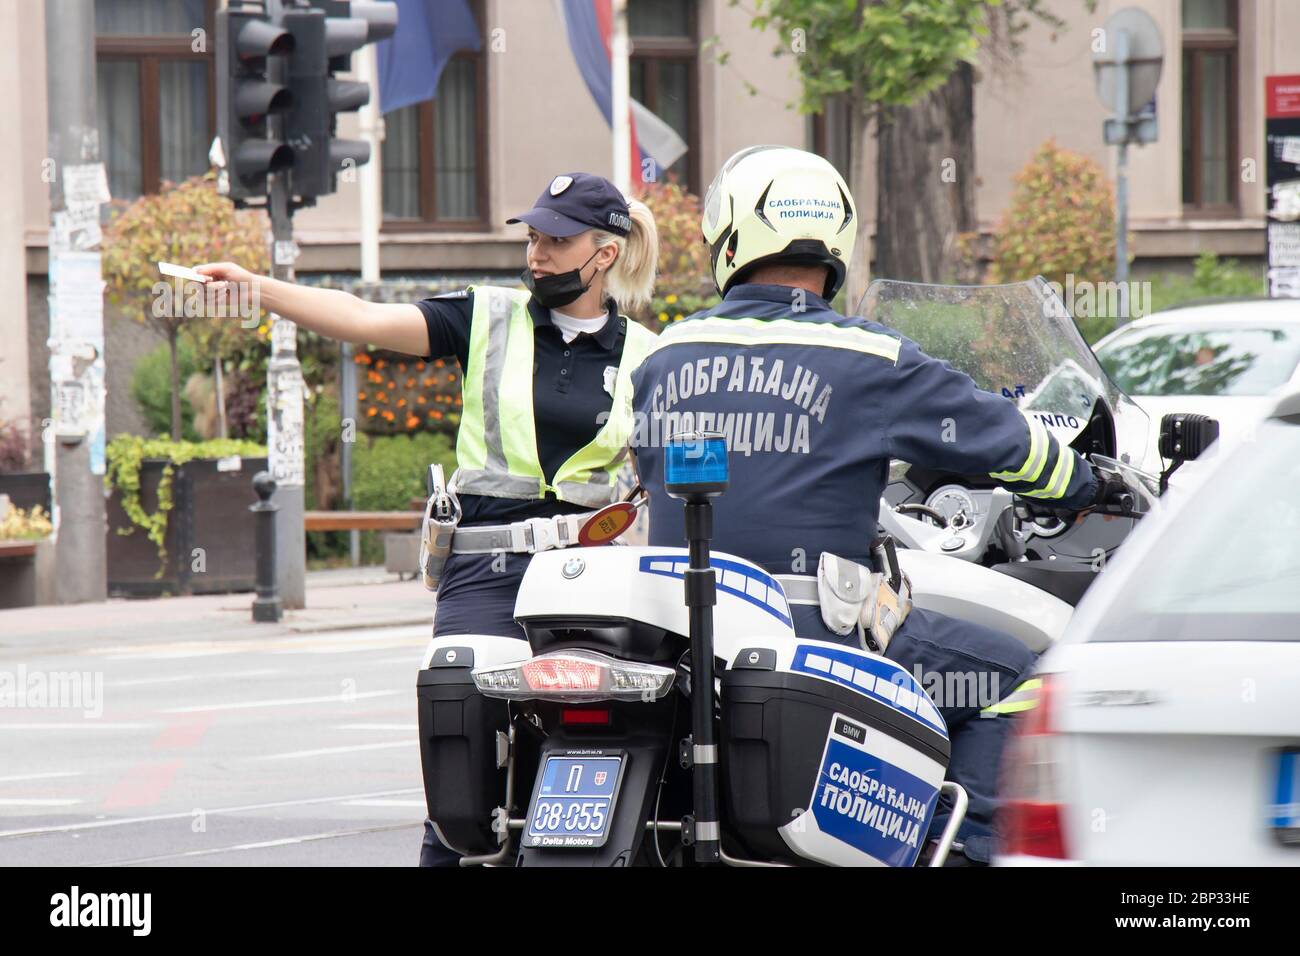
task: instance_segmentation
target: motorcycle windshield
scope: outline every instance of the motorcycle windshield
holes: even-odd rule
[[[1086,428],[1095,403],[1102,402],[1114,418],[1117,459],[1139,467],[1143,461],[1151,430],[1147,415],[1112,382],[1079,332],[1059,296],[1042,277],[1017,283],[979,286],[937,285],[878,279],[871,281],[856,314],[892,328],[917,343],[926,354],[945,361],[970,376],[978,387],[1014,400],[1022,409],[1037,416],[1060,440],[1068,443]]]

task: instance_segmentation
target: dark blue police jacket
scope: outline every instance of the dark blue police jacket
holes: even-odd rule
[[[814,573],[822,550],[866,564],[891,458],[965,475],[988,475],[1017,494],[1029,494],[1064,508],[1085,508],[1095,495],[1096,482],[1087,462],[1007,398],[979,389],[969,376],[923,353],[916,343],[873,321],[836,314],[821,296],[784,286],[744,284],[733,287],[718,306],[672,325],[633,376],[635,427],[632,439],[640,480],[650,495],[650,544],[685,545],[682,505],[664,493],[662,440],[676,432],[696,428],[722,432],[729,440],[730,486],[714,503],[714,548],[753,560],[771,573]]]

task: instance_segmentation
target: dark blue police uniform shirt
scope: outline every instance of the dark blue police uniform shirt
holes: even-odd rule
[[[619,365],[626,336],[625,321],[610,301],[607,323],[595,334],[581,333],[568,344],[551,320],[549,311],[531,298],[527,306],[535,325],[533,375],[534,422],[539,460],[548,483],[562,464],[597,435],[601,413],[609,413],[613,397],[605,391],[605,368]],[[416,303],[426,319],[430,348],[425,360],[455,356],[461,368],[463,381],[468,359],[473,293],[472,289],[422,300]],[[587,510],[549,495],[544,499],[527,500],[465,494],[458,496],[463,510],[462,525],[497,524]]]
[[[684,546],[683,506],[663,489],[662,439],[675,413],[692,413],[690,427],[722,431],[729,440],[730,483],[726,493],[714,499],[714,548],[759,563],[772,573],[815,573],[822,550],[866,564],[891,457],[968,476],[1018,470],[1029,455],[1029,428],[1014,402],[976,387],[972,380],[946,362],[927,356],[914,342],[871,320],[837,314],[821,296],[803,291],[803,310],[794,311],[792,287],[745,283],[731,288],[720,304],[683,322],[710,317],[794,320],[814,333],[819,324],[879,333],[900,341],[898,361],[840,347],[803,344],[688,342],[660,346],[633,374],[636,428],[631,439],[640,479],[650,496],[650,544]],[[1040,485],[1045,485],[1058,453],[1076,455],[1075,468],[1060,507],[1084,507],[1096,490],[1088,463],[1052,437]],[[1002,483],[1012,491],[1024,490],[1026,483]]]

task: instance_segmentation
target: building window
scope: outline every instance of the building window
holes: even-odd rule
[[[693,192],[699,192],[698,50],[696,0],[628,0],[628,28],[631,44],[629,67],[631,96],[671,127],[687,145],[687,152],[666,171]]]
[[[809,149],[831,162],[846,182],[851,183],[851,125],[853,121],[853,112],[846,94],[837,94],[826,99],[820,112],[807,115],[806,134]]]
[[[1231,0],[1182,0],[1182,186],[1184,206],[1191,212],[1226,215],[1236,214],[1238,197],[1237,180],[1237,4]]]
[[[381,151],[383,205],[386,228],[413,227],[483,228],[487,220],[486,58],[482,52],[460,51],[451,58],[439,78],[436,99],[394,110],[385,115],[385,136]],[[475,4],[475,13],[482,24],[481,4]]]
[[[207,152],[213,135],[212,51],[206,46],[213,33],[215,4],[209,0],[95,0],[97,105],[101,157],[106,165],[111,193],[115,198],[130,199],[158,191],[163,180],[176,182],[208,170]]]

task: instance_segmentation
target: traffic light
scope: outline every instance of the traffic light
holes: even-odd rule
[[[335,138],[338,113],[355,110],[368,103],[371,93],[368,83],[338,80],[333,74],[350,69],[350,54],[367,44],[391,36],[397,27],[397,5],[392,2],[347,2],[343,0],[329,0],[318,7],[286,9],[282,23],[294,39],[294,52],[289,61],[288,79],[295,106],[285,119],[285,139],[293,148],[292,191],[304,203],[335,191],[337,173],[343,168],[360,166],[371,159],[367,141]]]
[[[294,49],[294,37],[261,11],[222,9],[217,12],[217,126],[224,166],[219,179],[219,189],[241,207],[267,196],[267,174],[287,169],[293,162],[293,149],[270,135],[268,116],[289,111],[294,101],[288,87],[271,81],[269,74],[270,58],[290,56]]]

